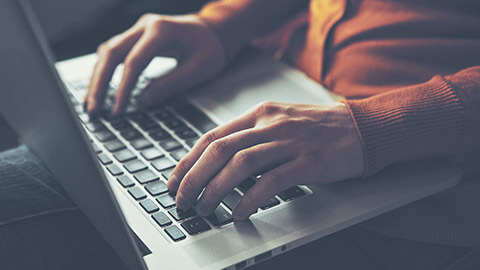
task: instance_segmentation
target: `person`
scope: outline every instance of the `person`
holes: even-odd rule
[[[480,183],[475,173],[480,155],[480,27],[480,5],[474,0],[413,1],[329,0],[224,0],[208,3],[199,13],[179,16],[144,15],[131,28],[99,45],[98,57],[85,100],[86,111],[98,114],[115,67],[123,61],[125,70],[115,96],[114,115],[124,112],[129,95],[141,72],[155,56],[174,56],[179,66],[165,76],[153,80],[140,95],[145,106],[153,106],[173,93],[211,79],[221,72],[242,49],[253,41],[277,49],[277,54],[334,93],[344,96],[346,100],[333,104],[290,104],[266,102],[258,105],[232,121],[209,132],[197,142],[190,153],[177,165],[168,182],[168,188],[175,192],[178,208],[190,209],[204,189],[196,205],[197,214],[207,215],[213,211],[226,193],[251,174],[262,172],[262,178],[246,193],[232,213],[236,221],[246,220],[263,202],[282,190],[298,184],[320,184],[373,175],[390,164],[404,160],[438,156],[444,156],[463,166],[468,175],[463,182],[454,188],[386,214],[306,246],[302,251],[315,257],[308,260],[306,268],[326,267],[330,269],[442,269],[458,265],[460,260],[475,252],[480,242]],[[275,266],[282,268],[305,254],[293,251]],[[27,149],[15,150],[27,155]],[[10,158],[16,153],[3,153]]]

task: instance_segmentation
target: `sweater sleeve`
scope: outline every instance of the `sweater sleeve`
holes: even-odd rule
[[[308,5],[308,0],[221,0],[219,1],[214,1],[208,4],[201,9],[198,14],[202,20],[208,24],[217,35],[224,48],[227,58],[230,59],[244,46],[253,39],[269,33],[277,27],[284,21],[298,12]]]
[[[447,156],[476,152],[480,151],[480,66],[475,66],[448,76],[436,76],[426,83],[415,85],[366,98],[365,99],[344,101],[351,113],[356,125],[363,145],[364,163],[364,177],[374,174],[386,166],[394,162],[409,159],[440,155]]]

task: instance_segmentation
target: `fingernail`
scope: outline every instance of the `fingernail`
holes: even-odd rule
[[[92,113],[95,108],[95,102],[93,101],[92,101],[88,102],[88,104],[87,109],[88,113]]]
[[[196,207],[196,211],[198,215],[202,216],[206,216],[208,213],[208,212],[203,202],[202,201],[198,202],[198,203]]]
[[[114,116],[118,116],[119,112],[120,114],[119,110],[119,106],[116,102],[112,111],[112,115]]]
[[[177,191],[175,187],[172,187],[173,183],[177,181],[178,177],[176,175],[172,174],[168,180],[167,182],[167,186],[170,191],[175,192]]]
[[[176,202],[177,208],[182,209],[180,210],[184,210],[188,209],[184,206],[184,199],[183,197],[179,192],[176,196]]]

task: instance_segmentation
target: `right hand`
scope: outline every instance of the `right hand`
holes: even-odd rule
[[[146,14],[139,19],[136,24],[126,31],[112,38],[100,45],[97,52],[98,59],[93,72],[84,101],[88,113],[92,114],[100,111],[111,79],[115,69],[120,63],[124,61],[124,73],[115,95],[115,104],[113,110],[114,115],[122,113],[128,104],[130,93],[136,85],[139,76],[155,56],[170,56],[177,59],[177,67],[167,74],[155,79],[144,89],[140,100],[146,106],[150,106],[179,90],[187,88],[211,78],[222,70],[226,63],[226,57],[221,43],[211,29],[195,15],[173,16],[167,16],[151,14]]]

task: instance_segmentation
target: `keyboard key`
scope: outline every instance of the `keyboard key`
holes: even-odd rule
[[[144,191],[139,187],[134,187],[128,190],[128,191],[131,196],[136,200],[141,200],[146,198],[147,197]]]
[[[105,153],[100,153],[99,155],[98,153],[98,158],[103,165],[107,165],[113,162]]]
[[[190,220],[183,222],[181,225],[187,232],[188,233],[191,235],[206,231],[210,229],[210,227],[201,217],[197,217]]]
[[[161,128],[157,128],[149,131],[149,134],[154,140],[158,141],[171,138],[170,134],[168,132]]]
[[[107,166],[106,165],[107,170],[114,176],[117,176],[123,174],[123,171],[115,164],[111,164]]]
[[[206,218],[215,226],[220,226],[228,223],[233,222],[233,218],[231,214],[226,211],[220,204],[211,215]]]
[[[114,153],[113,156],[120,162],[126,162],[131,160],[136,159],[136,155],[130,150],[129,149],[125,149]]]
[[[250,177],[245,180],[238,186],[239,190],[243,192],[244,194],[252,187],[256,184],[256,181],[252,178]]]
[[[175,206],[175,198],[169,194],[167,194],[156,198],[157,201],[162,207],[167,208],[174,206]]]
[[[159,208],[151,199],[147,199],[140,202],[141,207],[149,214],[155,212],[159,210]]]
[[[302,196],[306,194],[303,190],[296,186],[291,188],[290,188],[278,194],[278,195],[281,199],[285,201],[289,201],[297,198]]]
[[[139,138],[132,141],[131,142],[132,146],[137,150],[140,150],[148,148],[153,146],[151,142],[144,138]]]
[[[85,124],[86,124],[93,120],[88,114],[85,113],[83,114],[78,115],[79,119]]]
[[[155,160],[151,163],[154,168],[158,171],[161,171],[174,167],[175,165],[171,160],[166,157],[163,157]]]
[[[175,167],[171,168],[170,168],[161,172],[162,176],[166,179],[168,180],[170,178],[172,171],[173,173],[174,168]]]
[[[97,154],[102,152],[102,151],[99,146],[95,143],[91,143],[91,145],[93,149],[94,152],[97,153]]]
[[[171,151],[178,148],[182,147],[182,145],[177,141],[172,138],[173,139],[170,139],[162,141],[159,142],[160,146],[167,151]]]
[[[129,118],[135,122],[139,122],[143,121],[148,120],[151,118],[143,112],[135,112],[130,114],[129,113]]]
[[[137,123],[140,127],[142,129],[145,131],[151,130],[156,128],[160,126],[154,121],[150,119],[140,122],[137,122]]]
[[[105,129],[105,127],[101,122],[94,120],[95,121],[90,121],[90,122],[85,124],[85,127],[91,132],[97,132],[101,130]]]
[[[233,210],[242,197],[239,193],[234,190],[232,190],[226,195],[222,202],[231,210]]]
[[[95,137],[101,142],[104,142],[115,139],[115,135],[109,131],[107,130],[102,130],[100,131],[95,133]]]
[[[127,148],[126,147],[122,142],[117,139],[114,140],[110,141],[109,141],[104,144],[105,147],[108,151],[113,152],[120,150]]]
[[[188,150],[182,147],[182,148],[174,150],[171,152],[170,153],[171,155],[175,160],[179,161],[188,154]]]
[[[280,201],[274,197],[270,199],[261,205],[260,208],[263,210],[265,210],[277,205],[280,204]]]
[[[185,125],[180,119],[174,118],[173,119],[165,120],[164,123],[167,127],[173,130],[174,130],[185,127]]]
[[[191,209],[184,211],[177,208],[175,208],[168,211],[171,216],[175,218],[174,219],[178,221],[186,219],[192,217],[196,215],[196,212],[192,209]]]
[[[140,184],[145,184],[154,181],[159,180],[159,178],[153,171],[149,170],[145,170],[135,174],[134,177]]]
[[[122,138],[123,136],[126,140],[131,141],[135,139],[141,138],[142,136],[142,134],[136,130],[134,129],[126,129],[121,132]]]
[[[172,224],[172,222],[168,217],[167,215],[162,212],[159,212],[154,214],[153,213],[152,217],[156,222],[159,226],[166,226]]]
[[[165,231],[173,241],[178,241],[186,238],[185,234],[175,225],[173,225],[171,226],[166,228]]]
[[[198,136],[193,130],[187,127],[185,127],[181,129],[175,131],[175,134],[179,137],[183,139],[186,139]]]
[[[131,173],[135,173],[146,169],[149,168],[140,160],[136,159],[128,162],[124,164],[125,169],[129,172]]]
[[[141,151],[141,155],[147,160],[153,160],[164,156],[163,152],[155,148],[149,148]]]
[[[118,118],[120,119],[115,119],[115,120],[110,122],[110,123],[114,129],[119,130],[119,131],[130,128],[133,128],[131,124],[126,120],[122,118]]]
[[[190,146],[192,148],[199,139],[199,137],[196,137],[192,138],[185,140],[186,144]]]
[[[175,109],[179,114],[200,131],[203,133],[205,133],[217,126],[214,122],[210,120],[208,116],[198,109],[192,105],[184,101],[176,104]]]
[[[155,196],[168,192],[168,190],[166,184],[162,181],[155,181],[151,183],[150,183],[145,186],[145,189],[153,196]]]
[[[118,177],[117,176],[117,180],[124,188],[128,187],[131,187],[135,185],[134,181],[128,176],[126,175],[122,175]]]
[[[168,111],[164,110],[160,110],[162,111],[155,112],[154,115],[154,116],[160,120],[165,120],[170,119],[174,117],[172,113]]]

